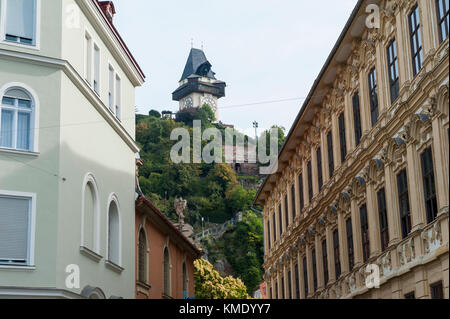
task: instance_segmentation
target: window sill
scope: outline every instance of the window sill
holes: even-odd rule
[[[144,289],[147,289],[148,290],[152,288],[152,287],[149,283],[141,282],[143,281],[138,281],[136,282],[137,286],[138,286]]]
[[[103,257],[100,255],[89,249],[85,247],[81,246],[80,249],[80,253],[98,263],[99,262],[101,261]]]
[[[24,155],[37,157],[41,154],[39,152],[35,152],[22,150],[10,149],[4,148],[0,148],[0,153],[5,153],[19,155]]]
[[[26,266],[12,265],[0,264],[0,269],[5,270],[16,270],[31,271],[36,270],[36,267],[34,266]]]
[[[121,274],[125,269],[118,265],[113,262],[106,260],[105,262],[105,266],[111,270],[119,274]]]
[[[40,46],[36,44],[26,44],[18,43],[10,41],[4,39],[0,41],[0,44],[22,48],[27,49],[38,51],[40,51]]]

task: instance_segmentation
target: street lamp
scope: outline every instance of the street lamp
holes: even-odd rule
[[[256,121],[253,122],[253,127],[255,130],[256,143],[257,141],[258,143],[258,137],[257,130],[259,126],[259,123]]]

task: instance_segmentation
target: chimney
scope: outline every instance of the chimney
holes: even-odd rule
[[[113,18],[116,12],[115,9],[113,2],[114,1],[98,1],[98,3],[101,9],[111,24],[113,24]]]

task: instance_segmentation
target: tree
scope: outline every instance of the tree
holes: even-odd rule
[[[149,116],[152,116],[157,118],[161,118],[161,116],[160,112],[159,112],[156,110],[150,110],[149,112]]]
[[[199,259],[194,262],[195,293],[196,299],[250,299],[247,293],[247,288],[240,279],[236,279],[230,276],[225,278],[221,277],[218,272],[214,270],[212,264],[203,259]]]

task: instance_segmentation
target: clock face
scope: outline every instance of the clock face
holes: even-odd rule
[[[202,99],[202,104],[208,104],[214,111],[216,108],[216,103],[214,99],[210,97],[206,97]]]
[[[193,101],[192,97],[187,97],[184,101],[184,105],[186,108],[190,108],[193,107]]]

